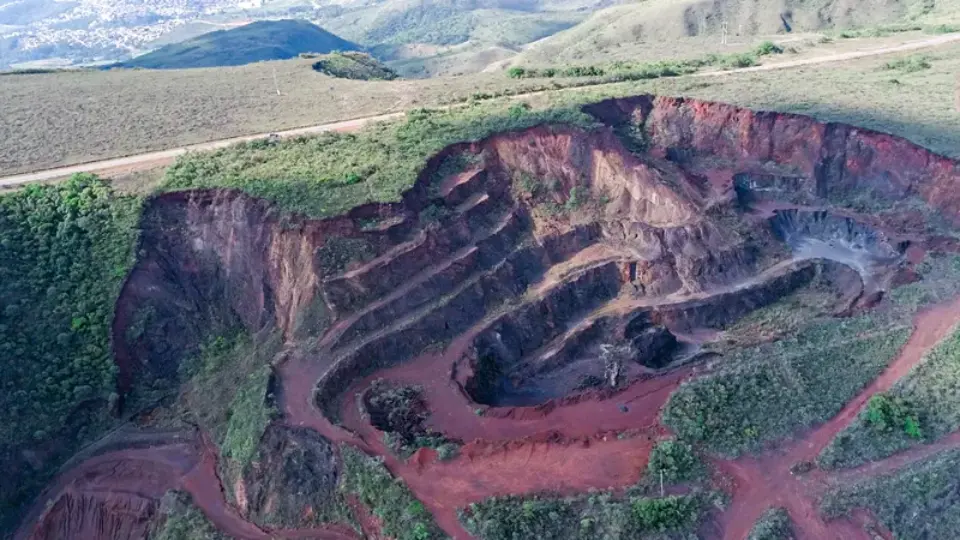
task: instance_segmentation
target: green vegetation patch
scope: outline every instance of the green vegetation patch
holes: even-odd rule
[[[199,355],[184,361],[180,369],[181,377],[186,381],[179,402],[184,415],[192,419],[215,438],[220,447],[227,471],[232,475],[238,474],[256,455],[260,439],[276,412],[268,391],[271,370],[269,364],[282,342],[276,335],[259,343],[242,330],[228,335],[216,336],[201,346]]]
[[[511,540],[523,538],[538,538],[558,540],[581,540],[601,538],[612,540],[642,538],[667,538],[686,537],[697,528],[707,499],[701,495],[670,496],[659,498],[638,497],[614,498],[610,493],[596,493],[591,495],[562,498],[546,496],[521,497],[515,496],[490,498],[460,511],[460,518],[468,532],[481,540]]]
[[[783,48],[769,41],[765,41],[752,50],[744,53],[718,54],[709,54],[701,57],[685,60],[671,60],[639,63],[622,61],[618,61],[611,64],[561,67],[531,68],[516,66],[507,70],[508,77],[517,79],[534,78],[552,78],[556,77],[577,78],[587,77],[603,79],[599,83],[605,83],[653,79],[691,74],[709,67],[718,67],[724,69],[734,69],[759,65],[761,57],[783,53]]]
[[[673,483],[693,480],[702,475],[705,471],[704,465],[695,453],[691,445],[675,439],[666,439],[658,442],[651,452],[646,472],[653,481],[658,481],[662,478],[664,482]]]
[[[952,334],[929,352],[924,359],[886,393],[876,396],[852,423],[827,446],[818,458],[818,463],[825,468],[839,468],[852,467],[888,456],[917,444],[936,440],[960,428],[960,330],[955,329]],[[892,306],[906,314],[912,314],[928,305],[949,300],[960,294],[960,257],[952,254],[928,258],[916,267],[922,280],[892,290],[889,296]]]
[[[912,73],[932,68],[929,55],[911,55],[913,56],[902,57],[884,64],[883,68],[887,70],[894,70],[906,73]]]
[[[575,107],[562,107],[544,110],[510,109],[502,105],[479,104],[454,111],[420,110],[409,112],[405,121],[372,125],[355,134],[328,133],[318,137],[304,137],[278,142],[258,141],[242,144],[211,153],[201,153],[184,156],[168,169],[162,190],[175,190],[208,187],[233,187],[272,202],[283,210],[319,217],[338,215],[362,203],[398,201],[402,193],[413,185],[429,157],[450,144],[478,140],[498,132],[520,130],[543,124],[567,124],[591,128],[595,122]]]
[[[787,512],[784,508],[776,507],[778,508],[770,508],[765,511],[753,526],[747,540],[792,540],[794,537],[792,522]]]
[[[883,458],[922,442],[931,442],[960,429],[960,331],[955,330],[953,334],[934,348],[916,367],[887,393],[874,396],[858,417],[825,448],[818,460],[821,466],[829,468],[851,467]]]
[[[397,73],[368,54],[354,51],[343,52],[335,51],[329,54],[320,56],[318,60],[313,64],[313,69],[319,72],[333,77],[358,80],[392,80],[398,78]]]
[[[357,496],[361,503],[367,506],[381,522],[384,535],[400,540],[428,540],[446,537],[434,521],[432,516],[426,508],[400,479],[394,478],[385,467],[381,459],[370,457],[353,447],[341,446],[341,456],[343,467],[343,474],[340,488],[345,494]]]
[[[64,183],[46,186],[30,185],[17,192],[0,197],[0,360],[0,404],[6,420],[0,424],[0,462],[10,463],[18,459],[20,450],[38,447],[58,437],[68,436],[67,447],[90,441],[109,423],[109,409],[116,404],[115,368],[109,343],[115,303],[124,279],[133,263],[141,199],[116,195],[107,184],[91,175],[76,175]],[[20,482],[0,497],[4,511],[45,475],[31,472],[31,479]]]
[[[747,451],[759,449],[763,443],[783,438],[798,430],[823,422],[838,412],[844,404],[885,368],[908,338],[911,329],[895,318],[891,320],[866,315],[844,320],[822,320],[808,326],[793,337],[732,353],[717,371],[685,383],[671,397],[663,412],[663,420],[683,439],[701,442],[714,451],[735,456]]]
[[[829,517],[839,517],[856,508],[866,507],[873,511],[882,524],[893,533],[894,538],[910,540],[960,538],[960,477],[956,474],[960,466],[960,451],[951,450],[914,464],[892,474],[869,479],[859,483],[843,485],[826,495],[821,504],[822,511]]]
[[[220,532],[216,528],[197,507],[188,493],[177,491],[170,491],[162,498],[160,511],[163,516],[159,526],[149,537],[154,540],[229,540],[230,537]]]

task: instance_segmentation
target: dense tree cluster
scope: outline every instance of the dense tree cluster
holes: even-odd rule
[[[5,419],[0,425],[0,457],[22,446],[33,446],[65,432],[67,427],[80,428],[70,419],[81,404],[94,403],[103,414],[115,390],[115,367],[111,356],[110,331],[115,301],[132,261],[141,202],[137,198],[116,196],[107,184],[92,175],[76,175],[67,182],[50,186],[32,185],[0,199],[0,403]]]

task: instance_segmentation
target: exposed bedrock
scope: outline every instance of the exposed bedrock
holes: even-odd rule
[[[873,276],[900,255],[883,235],[829,214],[780,212],[771,221],[744,211],[739,197],[745,189],[782,202],[811,201],[822,207],[852,193],[869,193],[888,201],[916,195],[952,220],[960,207],[957,164],[895,137],[793,115],[756,112],[716,103],[644,96],[592,104],[584,109],[606,125],[589,131],[565,126],[543,126],[449,147],[429,160],[415,185],[397,203],[364,205],[336,218],[317,220],[279,214],[269,204],[233,190],[204,190],[164,194],[150,200],[145,211],[139,258],[123,289],[114,324],[114,345],[124,388],[142,372],[169,378],[210,332],[237,325],[254,332],[275,329],[321,367],[315,402],[333,418],[339,395],[358,378],[464,336],[476,351],[495,351],[499,368],[522,376],[571,377],[599,345],[630,348],[636,369],[654,369],[671,361],[672,331],[722,326],[809,281],[824,263],[800,259],[833,259]],[[833,251],[808,249],[813,241],[871,257],[868,272],[858,266],[862,259]],[[448,159],[469,153],[465,170],[442,177]],[[645,313],[651,325],[626,335],[628,316]],[[621,137],[634,137],[628,152]]]

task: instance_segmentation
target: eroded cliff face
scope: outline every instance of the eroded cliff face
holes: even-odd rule
[[[363,206],[335,219],[317,220],[280,215],[266,204],[235,191],[209,190],[164,194],[151,201],[144,218],[141,256],[122,293],[114,329],[116,350],[124,384],[143,373],[171,377],[181,359],[192,353],[211,328],[240,324],[252,332],[279,329],[292,350],[319,366],[317,405],[334,417],[336,398],[356,377],[414,357],[428,347],[462,339],[468,364],[490,356],[499,376],[517,375],[517,385],[554,376],[572,366],[599,362],[594,345],[631,341],[642,350],[632,352],[641,372],[670,364],[674,347],[660,330],[627,336],[630,322],[643,314],[653,327],[681,333],[704,327],[718,328],[806,283],[826,268],[818,259],[838,260],[829,252],[796,248],[809,238],[827,243],[844,229],[844,247],[854,258],[837,261],[853,268],[861,254],[884,268],[897,266],[907,245],[879,237],[872,227],[849,217],[838,223],[797,214],[789,205],[825,211],[863,192],[883,203],[916,195],[953,220],[960,206],[958,164],[895,137],[793,115],[757,112],[717,103],[642,96],[603,102],[584,108],[606,126],[589,132],[562,126],[545,126],[451,147],[429,161],[415,186],[398,203]],[[883,289],[885,277],[864,266],[855,270],[875,288]],[[751,205],[773,201],[783,205],[774,219]],[[456,174],[439,174],[450,159],[469,164]],[[568,379],[543,395],[550,398],[574,388]],[[589,346],[573,346],[587,334]]]

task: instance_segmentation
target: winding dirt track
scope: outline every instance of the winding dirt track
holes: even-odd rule
[[[28,183],[52,180],[78,173],[95,173],[106,177],[148,170],[171,164],[178,156],[191,152],[216,150],[241,142],[265,138],[272,133],[268,132],[230,138],[160,151],[103,160],[15,175],[0,177],[0,188],[9,188]],[[683,77],[717,77],[733,74],[769,71],[852,60],[869,57],[906,52],[948,44],[960,40],[960,34],[948,34],[926,39],[913,41],[899,45],[769,64],[739,69],[689,74]],[[316,134],[333,131],[353,131],[371,123],[400,118],[406,115],[403,111],[275,132],[278,136],[285,138]],[[513,96],[510,99],[521,99],[552,92],[575,91],[583,87],[573,87],[568,89],[532,92]],[[608,84],[589,85],[594,88]],[[458,105],[453,105],[439,108],[452,108]]]

